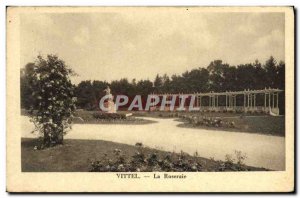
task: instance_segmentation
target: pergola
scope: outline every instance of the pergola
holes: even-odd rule
[[[154,94],[156,93],[150,94],[160,97],[164,97],[171,98],[175,96],[179,98],[179,103],[181,103],[181,98],[178,96],[184,96],[188,97],[195,96],[195,101],[194,106],[199,107],[200,111],[217,111],[215,112],[229,111],[238,112],[236,111],[249,112],[264,112],[270,114],[279,115],[279,109],[278,105],[279,101],[279,93],[284,91],[279,89],[266,88],[261,90],[249,90],[251,89],[240,91],[213,92],[203,93],[183,94],[177,93],[179,94],[171,94],[167,93],[161,94]],[[261,94],[264,98],[263,104],[257,105],[257,96]],[[237,97],[240,97],[240,104],[237,106]],[[206,98],[206,102],[208,99],[208,104],[203,104],[203,99]]]

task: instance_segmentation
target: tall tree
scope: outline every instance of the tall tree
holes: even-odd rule
[[[142,80],[138,81],[138,82],[136,86],[136,93],[143,96],[144,97],[146,97],[153,92],[153,83],[149,80]]]
[[[130,82],[126,79],[115,80],[111,82],[111,87],[113,94],[124,94],[131,97],[135,95],[146,95],[150,90],[159,93],[182,93],[207,92],[212,91],[216,92],[231,91],[237,91],[247,89],[262,89],[270,87],[284,89],[284,83],[285,63],[281,61],[277,64],[276,60],[272,57],[269,58],[264,65],[257,60],[253,63],[242,64],[235,66],[231,66],[225,63],[221,60],[215,60],[210,63],[207,68],[198,68],[183,72],[181,75],[173,75],[170,77],[165,74],[161,76],[157,74],[153,83],[154,87],[152,86],[152,82],[147,80],[142,80],[138,82],[134,79]],[[78,98],[79,107],[86,108],[84,104],[88,104],[89,107],[101,94],[101,89],[109,84],[106,82],[97,81],[93,82],[83,82],[79,84],[76,90],[80,90]]]
[[[224,72],[229,66],[228,64],[224,64],[223,65],[222,60],[214,60],[216,61],[212,61],[207,68],[209,72],[209,78],[210,90],[213,91],[225,91],[225,85]]]
[[[266,62],[264,67],[266,71],[266,75],[265,78],[267,87],[275,88],[275,83],[277,68],[276,70],[276,65],[277,63],[273,56],[271,56]]]
[[[161,91],[161,87],[163,86],[163,82],[162,77],[160,77],[157,73],[157,77],[156,75],[154,82],[155,92],[160,93]]]
[[[95,91],[91,81],[89,80],[87,81],[81,81],[77,86],[75,90],[75,91],[77,98],[77,106],[80,108],[91,110],[96,108],[96,104]]]
[[[275,83],[277,88],[281,89],[285,89],[285,63],[282,61],[280,61],[277,67],[276,74],[277,74],[276,76]]]
[[[34,103],[33,102],[34,99],[32,95],[33,91],[29,85],[32,81],[33,79],[34,67],[35,67],[34,63],[27,63],[24,68],[21,69],[20,74],[20,82],[21,104],[21,108],[29,109],[33,107]]]
[[[136,94],[135,87],[127,80],[129,79],[124,78],[123,79],[112,81],[110,85],[111,86],[112,94],[116,95],[120,94],[130,96],[128,97],[132,97]]]

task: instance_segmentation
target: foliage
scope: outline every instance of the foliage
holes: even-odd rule
[[[107,113],[95,112],[94,114],[93,112],[93,117],[96,119],[109,120],[124,119],[126,119],[126,115],[125,114],[115,113]]]
[[[30,80],[28,84],[32,94],[33,102],[31,106],[31,121],[34,122],[36,131],[40,132],[43,138],[43,146],[51,146],[63,143],[63,135],[66,133],[67,129],[71,127],[71,121],[73,113],[76,109],[75,104],[76,98],[74,96],[74,88],[68,76],[74,73],[69,69],[68,69],[64,62],[54,55],[48,55],[45,60],[42,56],[38,56],[36,62],[32,67],[33,69],[30,74],[28,73]]]
[[[33,92],[33,91],[30,86],[30,82],[31,83],[33,79],[34,67],[35,67],[34,63],[29,63],[24,66],[26,67],[21,69],[20,77],[20,81],[21,103],[21,108],[30,109],[30,108],[32,105],[33,97],[31,93]]]
[[[247,170],[245,165],[244,162],[244,161],[247,157],[247,155],[242,153],[242,151],[238,151],[236,150],[234,151],[235,155],[235,159],[232,155],[228,155],[230,154],[225,155],[225,162],[223,163],[221,168],[225,169],[224,170],[229,168],[233,170],[239,171],[243,171]]]
[[[205,92],[240,91],[246,89],[255,89],[274,88],[285,89],[285,63],[281,61],[277,62],[272,56],[263,64],[257,60],[253,63],[242,64],[238,65],[230,65],[220,60],[213,60],[206,68],[202,66],[192,70],[184,72],[180,75],[174,75],[168,76],[167,74],[157,75],[153,81],[147,80],[141,80],[137,82],[134,78],[131,82],[124,78],[110,82],[96,80],[94,81],[81,81],[76,87],[75,94],[78,99],[77,106],[80,108],[88,110],[94,110],[98,109],[98,100],[105,94],[103,91],[109,84],[113,95],[123,94],[129,96],[129,104],[135,95],[139,95],[146,96],[154,92],[157,93],[186,93]],[[21,75],[21,94],[22,107],[27,108],[30,100],[27,100],[30,91],[26,87],[27,76]],[[284,112],[284,94],[280,94],[280,98],[279,102],[280,112]],[[243,98],[237,98],[237,105],[242,104],[243,102]],[[203,98],[203,104],[209,103],[207,99]],[[258,102],[264,100],[258,98]]]
[[[98,106],[98,100],[106,94],[102,91],[107,87],[108,83],[104,81],[105,82],[99,81],[81,81],[76,87],[75,92],[76,97],[77,95],[77,107],[80,108],[90,110],[96,109]]]
[[[136,95],[140,95],[144,96],[153,93],[151,92],[160,93],[184,93],[207,92],[238,91],[246,89],[255,89],[274,88],[285,89],[285,78],[284,74],[285,68],[285,63],[281,61],[278,64],[273,57],[270,57],[265,64],[261,64],[257,59],[254,63],[242,64],[235,66],[230,65],[220,60],[212,61],[206,68],[202,67],[185,72],[180,75],[173,75],[170,77],[165,74],[161,76],[157,75],[152,83],[150,80],[142,80],[136,83],[135,80],[131,83],[126,79],[116,80],[111,83],[111,87],[113,94],[124,94],[130,97]],[[243,102],[243,98],[237,98],[237,104]],[[284,103],[279,105],[284,106]],[[209,101],[203,101],[204,103]]]
[[[243,152],[235,150],[236,162],[239,168],[241,168],[245,165],[244,162],[244,161],[247,157],[247,155],[242,153]]]
[[[197,116],[190,116],[182,115],[184,116],[179,116],[182,118],[195,126],[200,126],[213,127],[220,128],[218,127],[227,128],[235,128],[235,124],[233,121],[229,122],[230,121],[225,121],[221,118],[219,117],[215,117]]]
[[[150,172],[157,171],[176,172],[189,171],[193,172],[197,171],[201,171],[201,164],[188,158],[186,154],[182,152],[181,154],[168,154],[164,156],[159,156],[156,152],[148,153],[150,154],[145,154],[142,147],[137,146],[137,151],[129,160],[126,156],[121,150],[117,149],[114,150],[116,157],[113,159],[108,158],[107,155],[104,155],[103,159],[96,161],[92,162],[90,171],[93,172]]]
[[[212,171],[245,171],[249,169],[243,162],[246,157],[240,153],[240,156],[244,156],[244,158],[239,158],[238,164],[235,163],[235,159],[232,158],[231,155],[226,155],[225,162],[212,160],[208,168],[208,164],[203,162],[198,156],[198,151],[193,157],[181,151],[179,154],[175,153],[167,153],[163,155],[159,155],[157,152],[153,151],[149,153],[146,153],[141,143],[136,143],[136,151],[133,156],[129,157],[123,151],[119,149],[113,149],[114,157],[110,157],[105,153],[102,159],[91,162],[90,171],[93,172],[154,172],[158,171],[169,172],[189,172]]]

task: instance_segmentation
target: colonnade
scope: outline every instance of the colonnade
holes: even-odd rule
[[[213,92],[204,93],[182,94],[167,94],[169,93],[161,94],[150,94],[155,95],[161,97],[165,97],[170,98],[173,96],[183,97],[182,96],[188,97],[195,96],[195,101],[194,106],[199,108],[200,111],[232,111],[255,112],[262,112],[279,115],[279,106],[278,108],[279,100],[279,93],[284,91],[277,89],[266,88],[261,90],[249,90],[251,89],[240,91]],[[257,95],[264,98],[263,104],[257,105]],[[203,101],[206,96],[206,102],[208,99],[208,103],[204,104]],[[239,104],[237,102],[237,97],[240,97]],[[182,101],[179,98],[179,103]],[[187,104],[183,106],[188,106]]]

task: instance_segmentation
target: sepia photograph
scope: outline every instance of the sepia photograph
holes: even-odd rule
[[[219,192],[292,192],[294,187],[294,7],[7,7],[7,104],[7,144],[8,190],[18,192],[30,191],[65,192]],[[53,183],[47,188],[44,184],[34,185],[27,182],[34,178]],[[241,183],[226,182],[230,177]],[[72,180],[76,183],[68,183],[66,188],[61,187]],[[92,185],[79,185],[84,182]]]

